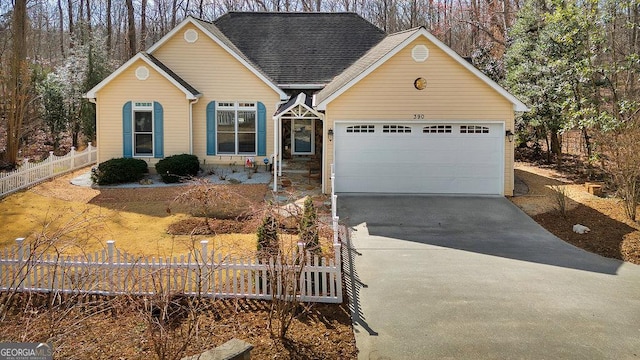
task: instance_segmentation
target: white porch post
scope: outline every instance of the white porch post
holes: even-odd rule
[[[279,129],[278,131],[279,118],[275,116],[273,117],[274,127],[274,143],[273,162],[272,166],[273,172],[273,192],[277,192],[278,188],[278,170],[277,168],[278,164],[279,148],[280,150],[279,143]]]
[[[278,176],[282,176],[282,120],[279,116],[278,121],[278,129],[279,135],[278,152],[279,158],[278,162],[279,166],[278,172],[279,172]]]
[[[326,148],[328,140],[326,135],[327,131],[326,126],[326,122],[323,117],[319,118],[322,122],[322,145],[321,168],[321,190],[324,195],[326,188],[325,183],[326,173],[326,165],[325,167],[326,159]]]

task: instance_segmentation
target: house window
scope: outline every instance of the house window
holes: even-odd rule
[[[383,133],[411,133],[411,127],[407,126],[399,125],[383,125]]]
[[[256,154],[257,132],[257,126],[256,104],[248,102],[219,102],[216,111],[217,141],[217,154]]]
[[[346,132],[349,133],[374,133],[375,129],[375,125],[352,125],[354,126],[349,126],[346,128]]]
[[[452,131],[452,126],[450,125],[430,125],[432,126],[427,126],[423,127],[423,133],[451,133]]]
[[[153,107],[152,103],[142,102],[135,102],[133,109],[133,138],[134,156],[139,156],[143,157],[148,156],[153,156],[153,143],[154,139],[153,128]]]
[[[483,134],[489,133],[489,127],[484,126],[470,125],[463,125],[461,126],[460,127],[460,133],[474,134],[478,134],[485,133]]]

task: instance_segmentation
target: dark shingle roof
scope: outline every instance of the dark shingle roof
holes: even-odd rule
[[[385,37],[385,33],[355,13],[278,13],[256,12],[230,12],[217,19],[214,23],[217,28],[229,38],[241,52],[279,84],[322,84],[327,83],[362,56]]]
[[[169,68],[163,63],[152,55],[147,53],[141,53],[146,57],[166,73],[166,74],[172,78],[182,86],[194,96],[199,96],[202,94],[187,82],[176,74]]]

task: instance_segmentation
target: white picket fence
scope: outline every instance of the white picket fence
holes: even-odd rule
[[[97,162],[97,148],[92,146],[90,142],[87,148],[81,152],[77,152],[73,146],[70,152],[63,156],[57,156],[50,152],[49,157],[41,162],[29,163],[28,159],[24,159],[23,164],[12,172],[0,173],[0,197],[1,197],[19,190],[27,188],[54,177]]]
[[[293,276],[298,276],[295,294],[303,302],[342,303],[342,280],[341,276],[340,243],[334,244],[334,259],[317,256],[303,251],[302,244],[297,245],[299,250],[283,261],[272,258],[264,261],[226,257],[208,250],[208,240],[201,241],[201,248],[191,254],[167,258],[134,256],[116,249],[114,241],[108,241],[106,249],[92,254],[77,256],[62,256],[38,253],[25,244],[24,239],[18,238],[16,246],[0,252],[0,291],[27,291],[53,293],[78,293],[111,295],[126,294],[147,295],[167,292],[220,298],[238,298],[271,299],[292,294],[283,294],[284,289],[291,289],[291,284],[282,284]]]

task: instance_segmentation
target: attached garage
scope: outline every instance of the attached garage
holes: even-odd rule
[[[334,140],[335,182],[336,192],[360,193],[404,193],[504,195],[504,141],[505,137],[504,122],[435,122],[359,121],[357,122],[336,122]]]

